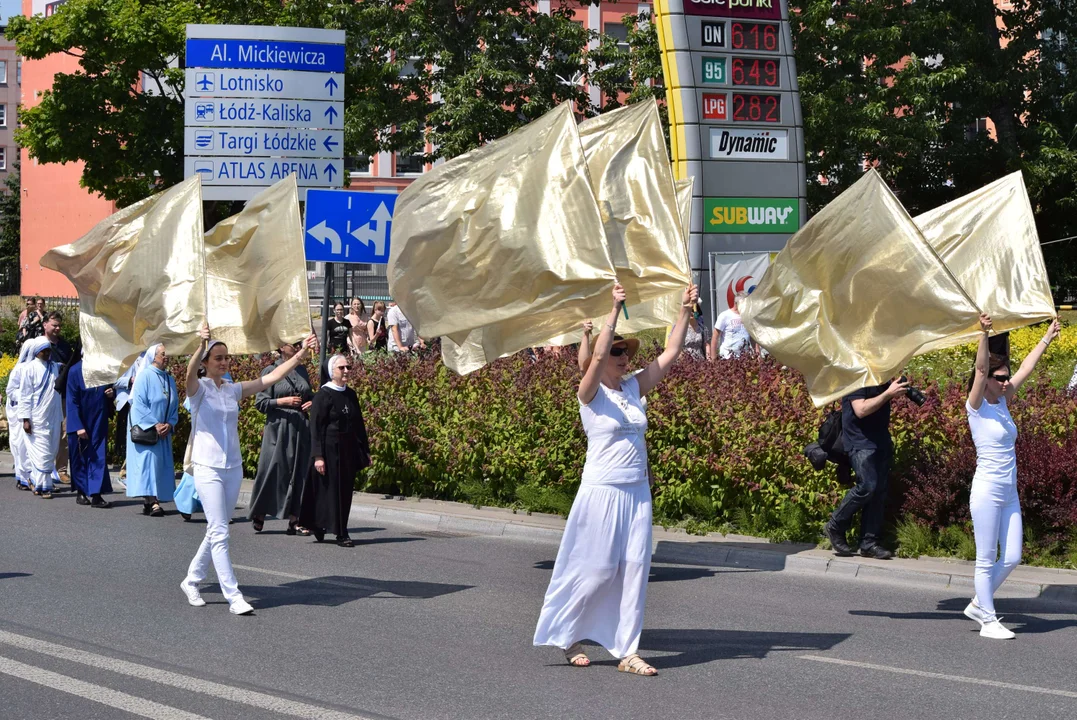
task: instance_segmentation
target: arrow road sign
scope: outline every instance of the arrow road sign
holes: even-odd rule
[[[396,196],[392,194],[338,190],[312,190],[307,191],[305,226],[305,239],[306,259],[310,261],[387,264],[390,247],[390,231]]]

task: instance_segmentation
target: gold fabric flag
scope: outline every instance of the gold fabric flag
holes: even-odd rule
[[[636,333],[649,329],[670,327],[675,323],[680,314],[683,291],[689,282],[685,281],[673,291],[659,297],[628,307],[628,320],[622,317],[617,324],[618,333],[623,335]],[[693,179],[675,180],[679,223],[683,233],[683,243],[686,247],[691,225],[691,205],[693,185]],[[578,325],[565,333],[546,341],[543,345],[565,346],[581,342],[582,329]],[[690,277],[687,252],[681,252],[684,264],[681,270],[685,277]],[[596,327],[600,327],[605,321],[606,314],[591,318]]]
[[[396,199],[388,273],[391,294],[422,337],[446,336],[463,343],[473,329],[484,328],[482,343],[487,358],[513,351],[512,342],[536,343],[556,333],[560,317],[576,323],[592,315],[593,300],[608,293],[616,278],[596,201],[588,179],[584,155],[570,105],[565,103],[514,133],[452,160],[413,181]]]
[[[582,122],[577,129],[586,159],[586,175],[593,192],[616,275],[627,291],[630,319],[619,325],[624,333],[668,325],[679,311],[680,294],[690,279],[686,242],[687,235],[656,105],[653,100],[628,106]],[[464,335],[458,333],[442,341],[444,363],[458,372],[467,373],[492,360],[533,345],[566,344],[578,341],[579,325],[586,317],[605,316],[609,298],[601,291],[596,295],[578,300],[570,311],[544,312],[540,310],[486,324]],[[579,237],[567,236],[560,240],[572,253]],[[685,211],[690,211],[691,189],[688,185]]]
[[[1033,214],[1021,172],[1016,172],[954,201],[915,218],[915,223],[976,305],[992,316],[994,332],[1005,332],[1053,318],[1056,313]],[[975,341],[980,333],[978,327],[924,345],[918,354]]]
[[[580,123],[579,131],[595,196],[598,202],[618,279],[626,290],[631,321],[633,305],[676,292],[682,292],[690,280],[685,233],[678,207],[678,197],[656,102],[652,99],[611,111]]]
[[[74,243],[49,250],[41,259],[40,265],[66,275],[78,290],[80,303],[80,331],[84,352],[83,370],[87,387],[114,383],[124,370],[150,345],[162,342],[169,354],[191,353],[197,345],[197,332],[205,316],[205,292],[202,263],[202,204],[200,180],[197,176],[111,215]]]
[[[780,361],[803,372],[815,406],[823,406],[858,388],[880,384],[894,378],[922,346],[977,326],[979,311],[875,170],[871,171],[827,206],[788,241],[742,308],[742,319],[751,336]]]
[[[271,351],[285,344],[302,340],[311,332],[311,328],[302,222],[300,216],[296,178],[293,174],[260,193],[247,203],[240,213],[222,221],[205,234],[207,303],[207,317],[214,338],[225,342],[232,354],[251,354]]]

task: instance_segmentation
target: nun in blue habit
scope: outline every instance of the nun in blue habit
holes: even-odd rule
[[[154,345],[147,349],[146,356],[149,362],[136,378],[130,397],[131,408],[128,422],[126,496],[143,498],[143,514],[157,517],[165,515],[160,502],[173,500],[175,488],[175,475],[172,446],[172,438],[178,418],[179,397],[175,381],[167,370],[167,357],[163,345]],[[143,431],[157,431],[157,439],[150,442],[136,442],[132,432],[136,426]]]
[[[82,360],[78,359],[68,370],[66,381],[67,435],[72,481],[77,493],[76,503],[98,508],[111,508],[111,503],[102,499],[102,493],[112,493],[112,487],[106,461],[106,448],[109,420],[113,407],[114,389],[109,385],[89,388],[85,386]]]

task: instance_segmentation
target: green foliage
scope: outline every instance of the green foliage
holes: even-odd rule
[[[0,263],[4,268],[16,268],[15,278],[17,281],[21,252],[21,193],[20,154],[15,150],[9,165],[10,170],[4,182],[4,187],[0,194]]]
[[[897,542],[896,553],[899,557],[912,558],[933,554],[935,549],[935,532],[928,526],[910,518],[906,518],[899,521],[895,529]]]
[[[974,560],[976,556],[975,542],[970,530],[965,527],[954,525],[943,528],[939,533],[937,541],[939,548],[956,558],[967,560]]]
[[[1077,5],[1056,0],[1018,0],[1000,5],[992,0],[919,0],[913,3],[902,0],[790,0],[796,59],[803,107],[811,209],[815,212],[860,177],[865,166],[877,166],[913,214],[926,211],[1014,171],[1023,170],[1040,231],[1044,241],[1077,234],[1077,145],[1077,42]],[[1062,243],[1044,248],[1057,296],[1064,297],[1077,293],[1077,243]],[[990,133],[985,118],[994,124]]]
[[[37,106],[22,110],[16,138],[36,160],[47,163],[83,161],[82,186],[124,207],[182,179],[185,27],[186,23],[281,25],[345,30],[350,64],[346,73],[345,152],[350,155],[393,151],[423,154],[426,140],[436,148],[425,160],[455,156],[508,133],[563,102],[575,102],[584,114],[595,114],[584,86],[591,70],[588,45],[594,39],[607,61],[630,71],[631,83],[609,74],[597,76],[595,83],[610,90],[609,107],[616,107],[621,89],[632,99],[663,92],[645,83],[661,74],[653,27],[631,25],[627,53],[572,21],[575,11],[598,0],[560,2],[547,16],[526,0],[291,0],[285,3],[273,0],[70,0],[49,17],[13,18],[7,32],[21,55],[35,60],[57,52],[79,58],[77,71],[57,74]]]

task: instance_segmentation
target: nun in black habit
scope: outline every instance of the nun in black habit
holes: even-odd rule
[[[351,369],[350,361],[345,355],[333,355],[328,364],[330,380],[322,386],[314,398],[311,410],[311,465],[304,491],[299,524],[309,529],[320,543],[327,532],[334,532],[337,544],[343,547],[354,547],[348,533],[348,521],[356,478],[359,472],[370,464],[370,455],[368,437],[356,394],[346,383]]]

